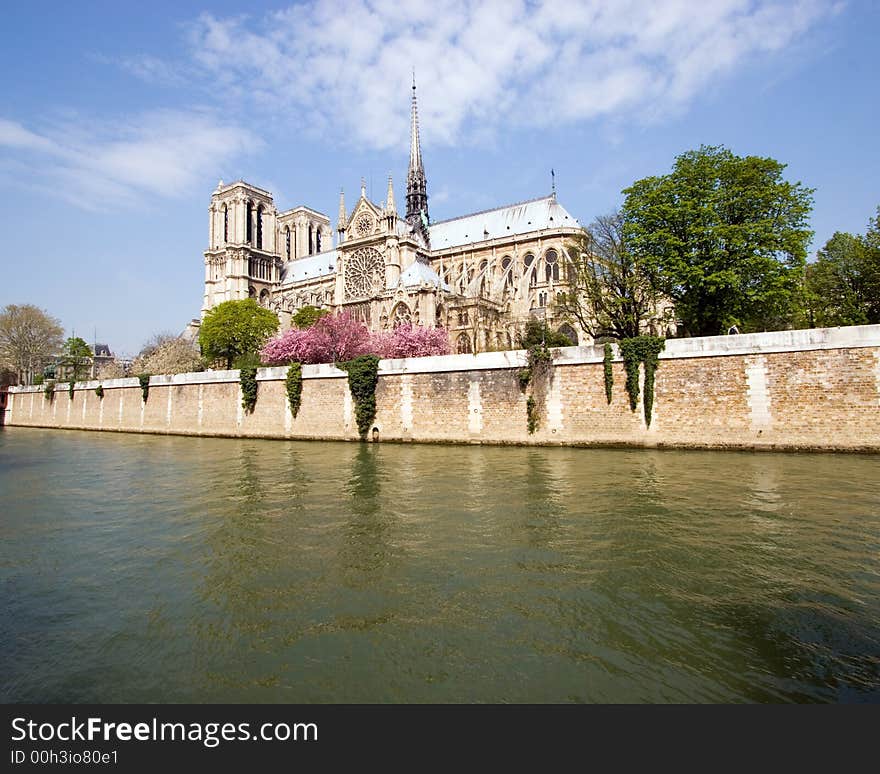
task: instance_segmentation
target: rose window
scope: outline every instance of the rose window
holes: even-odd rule
[[[371,296],[374,291],[384,288],[384,261],[380,253],[372,248],[362,248],[352,253],[345,263],[345,289],[347,298],[363,298]]]
[[[358,236],[363,237],[371,233],[373,226],[373,219],[366,213],[361,213],[355,221],[355,231]]]

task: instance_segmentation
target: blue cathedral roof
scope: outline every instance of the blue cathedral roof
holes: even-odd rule
[[[433,223],[429,227],[431,250],[442,250],[448,248],[491,239],[498,239],[541,230],[569,228],[578,229],[581,225],[557,201],[555,195],[548,196]]]
[[[433,269],[426,264],[420,261],[416,261],[401,274],[400,281],[405,287],[412,287],[421,285],[423,283],[428,284],[446,291],[450,290],[448,284],[444,283]]]
[[[286,262],[282,269],[281,280],[282,284],[287,284],[306,281],[328,276],[335,273],[337,260],[337,250],[334,249],[310,256],[290,260]]]

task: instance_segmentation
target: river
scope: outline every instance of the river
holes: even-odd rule
[[[880,701],[880,456],[866,455],[498,447],[262,441],[7,428],[0,432],[0,619],[0,699],[5,702],[835,702]]]

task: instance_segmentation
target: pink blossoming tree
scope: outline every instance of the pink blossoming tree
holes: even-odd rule
[[[441,328],[428,329],[417,325],[402,324],[389,334],[375,334],[379,340],[375,349],[376,353],[386,358],[395,358],[418,357],[449,354],[450,350],[448,332]]]
[[[352,359],[362,354],[375,354],[384,358],[416,357],[449,354],[448,332],[443,329],[429,329],[411,325],[401,325],[392,332],[371,334],[363,323],[358,322],[347,313],[335,315],[322,317],[311,327],[304,330],[291,329],[272,339],[265,345],[261,352],[263,362],[274,365],[287,364],[296,361],[306,364],[340,362]]]

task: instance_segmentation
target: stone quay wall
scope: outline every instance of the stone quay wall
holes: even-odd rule
[[[652,424],[646,427],[641,402],[635,412],[630,411],[622,361],[614,357],[612,403],[606,403],[602,346],[559,348],[548,378],[524,391],[519,387],[518,371],[526,365],[526,352],[518,351],[381,361],[376,397],[378,409],[374,423],[380,441],[767,449],[880,451],[880,325],[668,340],[657,369]],[[242,410],[239,371],[215,371],[152,377],[146,403],[137,378],[105,380],[103,399],[96,396],[97,381],[77,383],[71,400],[66,382],[57,385],[53,400],[46,399],[42,387],[10,388],[6,425],[210,436],[353,440],[359,438],[346,373],[331,365],[304,366],[301,407],[296,418],[290,414],[285,389],[286,368],[265,368],[258,371],[258,399],[252,415]],[[527,432],[527,395],[536,398],[539,426],[533,434]]]

